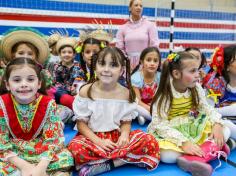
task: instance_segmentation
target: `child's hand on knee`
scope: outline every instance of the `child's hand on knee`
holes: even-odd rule
[[[223,146],[225,142],[224,139],[223,130],[223,126],[221,124],[217,123],[215,124],[214,125],[212,129],[212,132],[210,136],[210,139],[214,139],[215,142],[221,149],[222,147]]]
[[[202,150],[198,145],[191,142],[191,141],[188,141],[184,142],[182,146],[182,151],[183,149],[184,153],[191,155],[196,155],[200,157],[203,157],[204,156],[204,152]]]
[[[117,144],[113,142],[109,139],[102,139],[99,143],[98,145],[105,150],[108,151],[114,150],[117,146]]]
[[[128,144],[129,142],[129,135],[127,134],[121,134],[121,135],[118,140],[117,145],[118,147],[122,147]]]

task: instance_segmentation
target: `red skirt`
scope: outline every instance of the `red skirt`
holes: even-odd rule
[[[130,133],[130,140],[129,144],[121,148],[117,148],[112,151],[105,151],[100,147],[96,145],[89,139],[79,134],[73,138],[73,139],[69,144],[68,148],[72,153],[75,160],[76,166],[79,168],[85,164],[90,164],[101,163],[111,159],[120,159],[128,163],[134,163],[138,165],[144,165],[150,170],[154,169],[158,166],[160,159],[160,152],[158,143],[152,135],[145,133],[140,130],[135,130]],[[110,132],[99,132],[94,134],[103,139],[109,139],[115,143],[118,141],[120,134],[119,130],[115,130]]]

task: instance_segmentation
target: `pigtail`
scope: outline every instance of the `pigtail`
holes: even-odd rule
[[[171,90],[170,79],[170,69],[171,65],[167,59],[163,64],[162,70],[159,87],[158,87],[157,91],[152,100],[150,113],[152,114],[153,110],[153,108],[157,108],[157,112],[160,117],[161,117],[161,109],[166,109],[163,107],[171,107],[171,102],[173,98],[173,95]],[[159,100],[157,106],[158,107],[153,107],[153,104],[158,100]],[[166,103],[170,102],[169,103],[169,104]],[[169,112],[164,112],[167,113]]]
[[[140,69],[141,62],[139,62],[139,63],[133,70],[131,74],[132,75]]]
[[[195,86],[194,88],[192,88],[190,89],[192,97],[193,97],[192,102],[193,104],[192,105],[194,110],[196,110],[197,109],[199,105],[199,100],[200,102],[198,92]]]
[[[126,78],[127,86],[129,90],[129,102],[131,103],[135,101],[136,95],[132,86],[131,81],[130,66],[130,62],[128,58],[126,57],[125,56],[126,71]]]
[[[91,93],[92,87],[93,85],[96,81],[96,73],[95,75],[96,64],[98,57],[98,53],[97,53],[93,55],[92,58],[90,69],[90,78],[87,84],[91,84],[90,83],[92,84],[89,86],[87,94],[88,98],[92,99],[93,100]]]
[[[47,91],[45,90],[49,89],[52,84],[52,79],[50,75],[47,75],[51,73],[45,73],[48,71],[44,69],[41,69],[40,73],[40,77],[39,79],[41,82],[41,86],[39,90],[37,91],[40,93],[44,95],[47,95]],[[48,83],[47,85],[47,81],[48,79]]]
[[[9,92],[6,87],[6,72],[5,72],[2,77],[0,87],[0,95],[2,95]]]

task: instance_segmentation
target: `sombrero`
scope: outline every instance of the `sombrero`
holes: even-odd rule
[[[12,58],[12,49],[14,45],[20,42],[26,42],[30,43],[36,47],[38,51],[38,56],[36,59],[36,61],[43,65],[48,58],[50,53],[49,51],[49,47],[47,42],[43,37],[36,33],[32,31],[28,30],[16,30],[5,35],[2,39],[0,49],[2,51],[3,55],[7,61],[9,61],[14,58]]]
[[[69,37],[63,37],[59,39],[56,45],[56,50],[58,54],[60,49],[60,48],[67,45],[73,47],[71,48],[75,48],[77,44],[77,40],[75,38]]]

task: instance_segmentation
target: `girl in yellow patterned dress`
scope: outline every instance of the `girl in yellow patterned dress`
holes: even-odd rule
[[[195,56],[186,52],[172,53],[164,63],[159,86],[156,94],[153,99],[152,110],[152,121],[148,127],[148,132],[155,136],[159,143],[161,151],[161,161],[168,163],[177,163],[183,170],[191,172],[194,175],[209,176],[212,172],[212,167],[207,162],[216,159],[219,154],[225,154],[229,152],[229,148],[224,144],[230,134],[230,130],[224,126],[224,123],[221,119],[221,115],[208,105],[202,88],[199,83],[199,62]],[[223,149],[226,152],[222,152]]]

